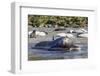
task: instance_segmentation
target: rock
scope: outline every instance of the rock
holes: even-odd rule
[[[66,35],[66,33],[58,33],[57,36],[61,37],[65,37]]]
[[[36,37],[37,36],[45,36],[49,33],[45,32],[44,32],[33,30],[34,31],[29,31],[28,34],[29,37],[32,38]]]
[[[76,33],[75,30],[69,30],[68,33]]]
[[[88,34],[86,33],[82,33],[84,34],[79,34],[78,37],[84,38],[88,38]]]
[[[36,31],[35,34],[39,36],[46,36],[46,33],[44,32]]]
[[[58,33],[57,36],[62,37],[74,38],[74,35],[72,34],[66,33],[68,34],[64,33]]]

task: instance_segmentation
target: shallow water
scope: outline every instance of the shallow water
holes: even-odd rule
[[[88,56],[88,50],[87,52],[88,46],[85,44],[77,44],[80,48],[80,50],[72,51],[68,51],[67,49],[67,51],[63,49],[58,49],[60,50],[56,49],[52,49],[47,46],[42,47],[44,46],[37,47],[36,48],[34,43],[29,43],[28,46],[28,56],[29,58],[27,59],[32,60],[42,60],[55,59],[70,59],[83,58],[87,58]]]

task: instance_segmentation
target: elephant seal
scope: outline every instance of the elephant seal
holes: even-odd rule
[[[62,49],[68,51],[73,51],[80,50],[80,47],[77,45],[75,45],[74,40],[70,38],[66,37],[61,37],[57,39],[52,41],[51,44],[51,48],[52,48],[56,49],[54,48],[58,49]]]

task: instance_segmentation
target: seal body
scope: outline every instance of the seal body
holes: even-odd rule
[[[60,37],[62,38],[59,38],[53,41],[51,45],[52,45],[52,48],[58,48],[56,47],[60,48],[64,48],[69,49],[73,46],[73,42],[70,38],[64,37]]]
[[[64,37],[61,42],[61,48],[67,48],[69,50],[73,45],[73,41],[69,38]]]

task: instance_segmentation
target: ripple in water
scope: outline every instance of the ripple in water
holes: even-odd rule
[[[88,52],[87,48],[88,50],[88,45],[84,44],[77,44],[80,48],[80,50],[75,51],[71,51],[69,52],[63,49],[58,49],[60,50],[56,49],[50,49],[48,46],[44,47],[33,47],[36,45],[32,43],[31,42],[28,46],[28,53],[29,57],[36,56],[34,57],[38,57],[44,60],[47,59],[69,59],[82,58],[87,58],[88,56]]]

